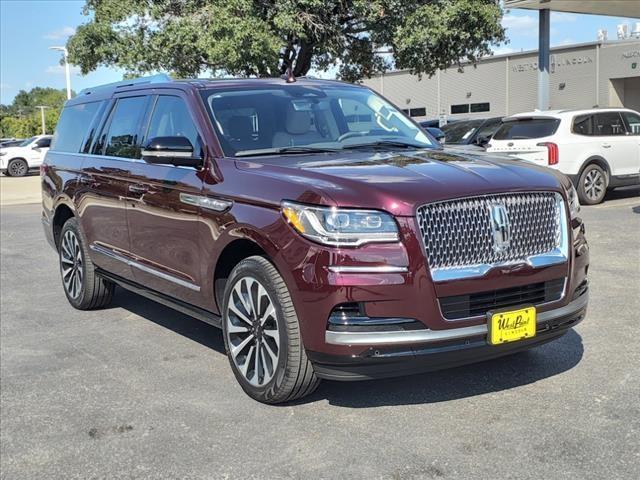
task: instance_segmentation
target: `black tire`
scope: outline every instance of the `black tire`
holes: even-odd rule
[[[577,189],[579,199],[581,204],[586,205],[593,205],[601,203],[603,201],[607,191],[608,183],[608,178],[606,173],[599,165],[592,163],[585,168],[579,178]]]
[[[109,304],[113,296],[115,286],[112,282],[97,275],[89,254],[87,243],[76,218],[71,218],[62,227],[58,248],[60,269],[64,291],[70,304],[75,308],[81,310],[90,310],[103,308]]]
[[[28,173],[29,169],[27,162],[24,159],[17,158],[10,160],[7,166],[6,175],[13,177],[20,177],[24,176]]]
[[[257,401],[270,404],[286,402],[301,398],[313,392],[321,382],[315,375],[312,364],[307,357],[301,338],[298,319],[286,284],[272,263],[262,256],[252,256],[241,261],[232,271],[227,282],[224,294],[222,326],[226,352],[235,377],[245,392]],[[249,303],[252,308],[240,307],[242,311],[239,317],[229,306],[234,304],[236,312],[240,301]],[[277,349],[277,362],[268,356]],[[236,287],[241,291],[245,286],[246,295],[241,298]],[[230,332],[232,329],[237,332],[238,327],[247,331],[239,333]],[[241,372],[242,365],[236,364],[243,359],[246,365]],[[250,342],[238,351],[238,347],[246,341]],[[274,342],[275,336],[279,339],[279,345]],[[240,353],[232,355],[232,348]],[[260,289],[260,285],[266,291],[266,295]],[[268,315],[269,311],[275,312],[275,315]],[[250,365],[255,362],[255,369]],[[262,380],[259,372],[263,373]],[[251,295],[249,290],[256,294]]]

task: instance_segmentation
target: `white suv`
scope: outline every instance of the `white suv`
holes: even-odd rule
[[[604,198],[607,189],[640,183],[640,113],[627,109],[599,108],[586,110],[538,111],[518,114],[503,119],[503,124],[494,135],[487,150],[489,152],[502,153],[560,170],[571,178],[577,190],[581,204],[599,204]]]
[[[0,148],[0,171],[6,175],[17,177],[26,175],[30,169],[39,168],[50,146],[52,137],[51,135],[39,135],[25,140],[17,146]]]

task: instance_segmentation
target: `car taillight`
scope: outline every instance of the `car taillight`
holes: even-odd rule
[[[559,160],[559,152],[558,145],[554,143],[550,142],[545,142],[541,143],[538,143],[537,146],[543,146],[547,148],[548,152],[548,165],[554,165],[558,164]]]

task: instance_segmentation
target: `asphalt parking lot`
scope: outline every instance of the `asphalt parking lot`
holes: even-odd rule
[[[111,308],[93,312],[74,311],[66,301],[59,280],[56,257],[42,236],[38,204],[2,207],[1,214],[1,311],[0,334],[1,478],[258,478],[262,479],[357,478],[417,479],[440,478],[514,478],[640,479],[640,265],[640,188],[613,192],[603,205],[582,208],[591,248],[591,304],[586,320],[559,340],[526,353],[462,368],[404,378],[360,383],[324,382],[315,394],[295,405],[266,406],[249,399],[237,385],[224,354],[219,330],[120,289]]]

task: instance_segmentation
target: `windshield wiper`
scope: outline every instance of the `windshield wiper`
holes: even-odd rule
[[[396,148],[417,149],[430,148],[425,145],[419,145],[398,141],[377,141],[375,142],[366,143],[360,144],[346,145],[342,148],[346,150],[351,149],[380,148]]]
[[[236,152],[235,157],[244,157],[281,154],[328,153],[341,151],[340,149],[325,147],[295,146],[286,146],[288,147],[269,148],[250,150],[245,150]]]

